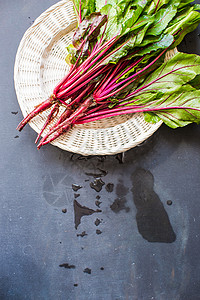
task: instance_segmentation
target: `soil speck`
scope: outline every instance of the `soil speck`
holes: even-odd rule
[[[87,268],[86,267],[83,271],[84,273],[91,274],[91,269]]]
[[[97,218],[94,223],[97,227],[101,222],[101,220]]]
[[[11,113],[15,115],[18,114],[18,111],[12,111]]]
[[[66,207],[65,209],[64,207],[62,210],[63,213],[66,213],[67,211]]]
[[[104,267],[101,267],[100,270],[104,270]]]
[[[97,235],[101,234],[103,232],[101,230],[97,229],[96,232]]]
[[[86,230],[85,232],[84,230],[81,234],[77,234],[77,237],[80,237],[78,236],[82,237],[87,236]]]
[[[71,265],[67,263],[62,263],[64,264],[60,264],[59,267],[63,267],[69,269],[75,269],[75,265]]]
[[[100,204],[103,202],[96,200],[95,203],[96,206],[100,208]]]
[[[171,200],[167,200],[167,205],[170,205],[168,206],[172,205],[172,201]]]
[[[74,287],[77,287],[79,285],[76,283],[75,282]]]
[[[19,138],[19,135],[17,135],[13,138]]]

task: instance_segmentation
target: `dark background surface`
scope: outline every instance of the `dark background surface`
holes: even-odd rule
[[[39,15],[57,1],[53,0],[12,0],[6,1],[0,0],[0,28],[1,36],[0,59],[0,96],[1,100],[0,121],[1,125],[0,185],[0,299],[17,299],[117,300],[121,299],[140,300],[166,300],[170,299],[191,300],[200,299],[200,265],[199,261],[200,221],[200,127],[196,125],[191,125],[181,129],[172,130],[163,125],[151,138],[141,145],[119,156],[99,157],[83,157],[66,152],[50,145],[38,151],[34,145],[36,134],[29,126],[20,135],[15,129],[22,117],[14,90],[13,71],[16,52],[23,34]],[[94,201],[101,201],[100,208],[102,212],[83,217],[76,231],[74,221],[74,193],[81,195],[75,199],[82,205],[94,210],[98,209]],[[200,54],[200,40],[197,30],[186,38],[181,47],[184,51]],[[89,186],[95,179],[95,173],[104,175],[100,178],[105,183],[99,193]],[[106,190],[108,182],[115,185],[112,193]],[[72,188],[72,183],[83,186],[76,193]],[[76,235],[85,231],[86,235],[82,237]],[[94,225],[97,218],[102,222],[98,225]],[[84,272],[86,268],[91,269],[91,274]],[[66,207],[67,213],[61,212]],[[101,199],[95,199],[98,194]]]

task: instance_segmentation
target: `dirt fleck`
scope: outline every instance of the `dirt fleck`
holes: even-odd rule
[[[75,265],[71,265],[67,263],[62,263],[64,264],[60,264],[59,267],[63,267],[69,269],[75,269],[76,268]]]
[[[172,201],[171,200],[167,200],[167,205],[170,205],[168,206],[172,205]]]
[[[95,205],[100,208],[100,204],[103,202],[97,200],[96,202],[95,200]]]
[[[85,268],[83,271],[84,273],[91,274],[91,269],[89,268]]]
[[[94,223],[97,227],[101,222],[101,220],[97,218]]]
[[[78,236],[83,237],[89,235],[85,232],[87,231],[83,231],[81,234],[77,234],[77,237],[80,237]]]

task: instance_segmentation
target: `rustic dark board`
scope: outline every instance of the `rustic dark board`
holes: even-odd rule
[[[200,229],[200,126],[192,125],[182,129],[172,130],[163,125],[153,136],[140,146],[126,152],[123,156],[97,157],[83,157],[66,152],[50,145],[38,151],[34,145],[36,134],[29,126],[20,135],[15,129],[22,117],[14,90],[13,75],[14,61],[18,45],[25,31],[42,12],[56,2],[52,0],[19,0],[15,1],[0,1],[0,29],[1,39],[0,56],[1,60],[0,77],[1,118],[0,177],[0,300],[42,299],[93,300],[149,300],[153,299],[160,300],[178,299],[183,300],[200,300],[199,227]],[[81,206],[96,210],[99,203],[101,211],[81,218],[81,222],[76,231],[74,220],[74,197]],[[186,38],[181,47],[185,51],[200,54],[200,39],[197,30]],[[91,186],[95,179],[93,174],[102,174],[101,180],[105,183],[98,193]],[[82,186],[77,192],[72,189],[72,183]],[[92,213],[85,208],[81,208],[83,213]]]

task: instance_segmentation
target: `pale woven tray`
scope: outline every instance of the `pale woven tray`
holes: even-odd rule
[[[63,0],[52,6],[38,17],[30,28],[26,32],[23,37],[19,46],[16,57],[14,71],[14,79],[16,92],[18,101],[24,117],[33,110],[35,106],[39,104],[51,95],[54,87],[64,76],[68,72],[68,67],[65,61],[67,53],[66,46],[70,44],[77,23],[73,8],[72,2],[67,0]],[[77,153],[84,155],[109,155],[123,152],[141,143],[154,133],[160,126],[162,122],[155,124],[150,124],[144,121],[142,114],[136,114],[134,115],[125,115],[106,119],[82,125],[76,125],[71,131],[57,139],[52,144],[70,152]],[[49,111],[46,111],[32,120],[29,124],[37,133],[41,130]],[[168,58],[174,54],[174,51],[168,53]]]

